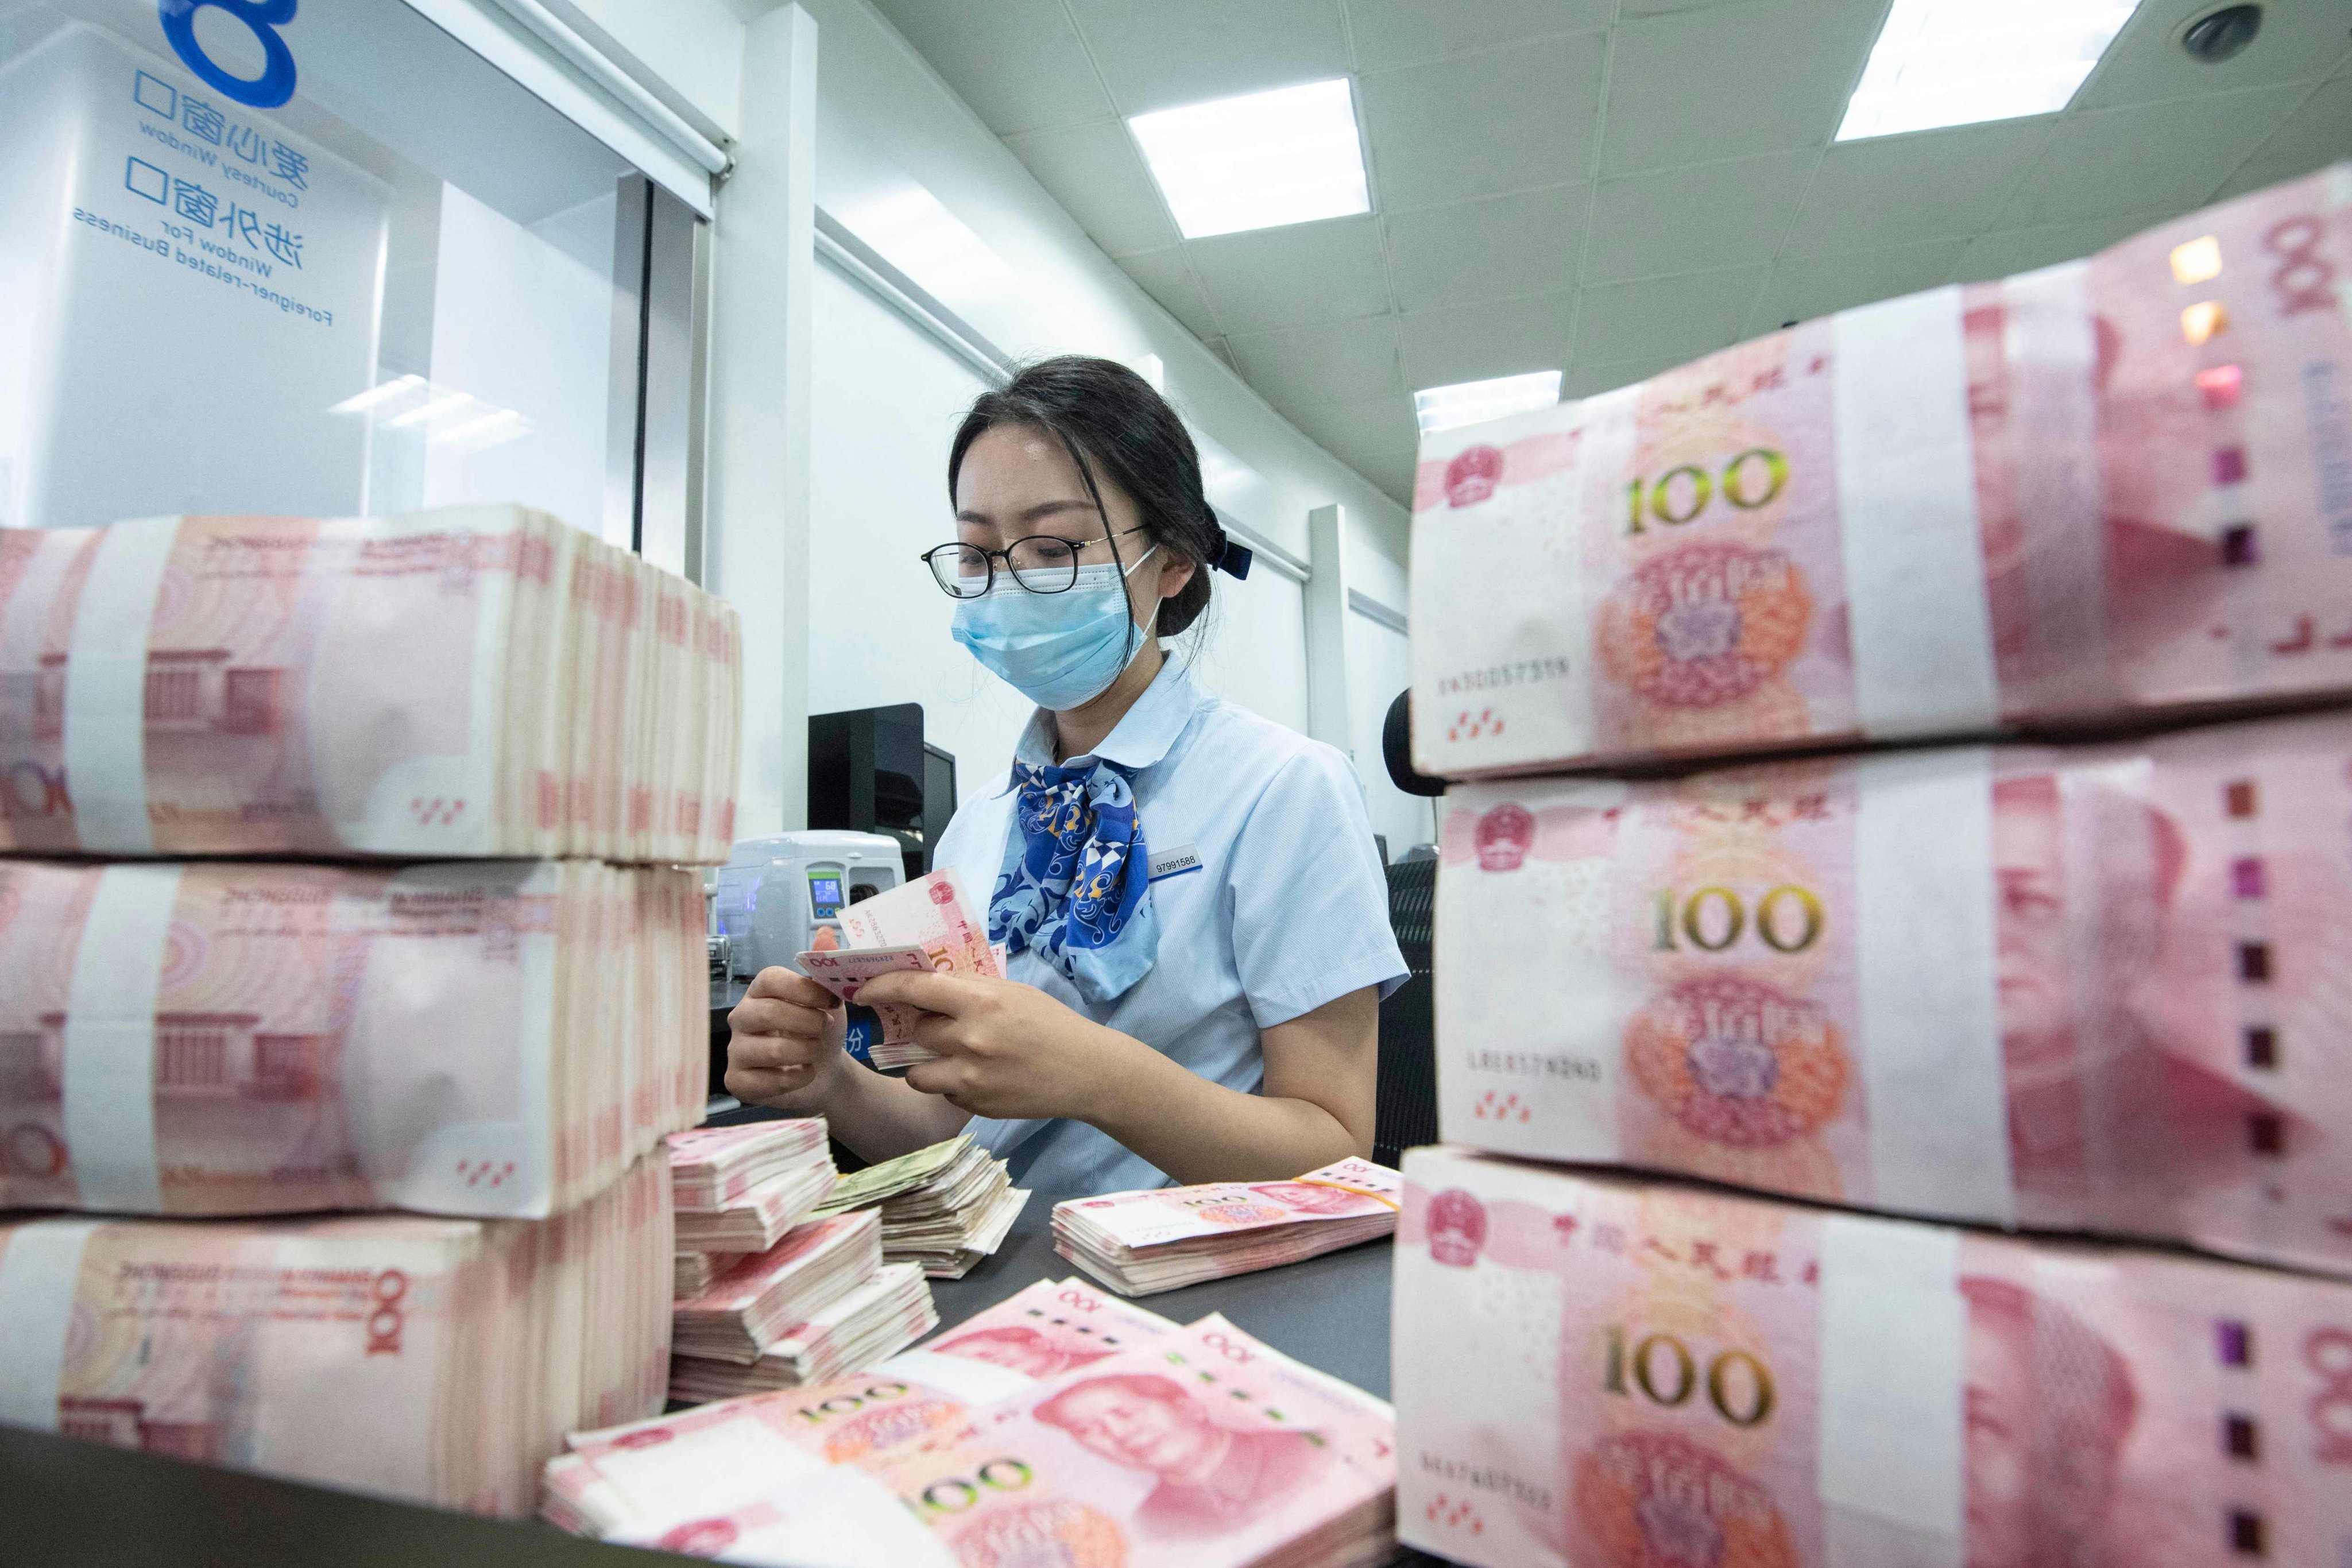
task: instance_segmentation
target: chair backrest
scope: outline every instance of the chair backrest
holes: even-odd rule
[[[1381,1164],[1395,1166],[1403,1149],[1436,1141],[1437,1133],[1432,967],[1436,862],[1434,858],[1390,863],[1387,868],[1391,926],[1412,975],[1408,981],[1381,1004],[1376,1098],[1375,1158]]]

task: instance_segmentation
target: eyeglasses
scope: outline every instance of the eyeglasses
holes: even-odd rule
[[[1047,534],[1016,539],[1003,550],[988,550],[971,544],[953,543],[940,545],[921,555],[941,590],[955,599],[973,599],[986,595],[992,582],[996,560],[1002,559],[1016,583],[1030,593],[1051,594],[1066,591],[1076,584],[1081,550],[1091,544],[1108,542],[1114,535],[1076,541]],[[1118,531],[1119,536],[1147,530],[1139,527]]]

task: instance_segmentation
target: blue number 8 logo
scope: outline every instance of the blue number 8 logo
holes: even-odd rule
[[[164,35],[182,61],[196,75],[217,91],[242,104],[264,110],[279,106],[290,99],[296,89],[296,65],[290,49],[277,29],[293,21],[299,0],[159,0],[159,16]],[[249,79],[232,75],[205,53],[194,32],[194,14],[207,6],[216,7],[247,27],[264,49],[265,64],[261,77]]]

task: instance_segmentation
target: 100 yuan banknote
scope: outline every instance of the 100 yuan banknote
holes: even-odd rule
[[[2336,1271],[2352,1271],[2352,1160],[2337,1130],[2352,1118],[2344,1041],[2352,1027],[2352,861],[2341,828],[2352,816],[2352,718],[2331,715],[2181,731],[2140,743],[2073,748],[1960,747],[1730,769],[1649,783],[1547,780],[1459,787],[1448,796],[1438,889],[1437,1025],[1441,1133],[1447,1141],[1546,1158],[1631,1164],[1819,1199],[1983,1222],[2161,1237]]]

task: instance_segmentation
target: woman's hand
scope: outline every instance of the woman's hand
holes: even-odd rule
[[[730,1016],[730,1037],[725,1087],[740,1101],[797,1112],[822,1111],[833,1082],[851,1059],[845,1053],[845,1009],[818,983],[779,966],[761,970]]]
[[[877,976],[861,987],[859,1000],[868,1006],[897,1002],[924,1010],[914,1039],[941,1060],[909,1068],[906,1084],[974,1114],[998,1119],[1064,1117],[1098,1122],[1122,1072],[1158,1054],[1129,1037],[1091,1021],[1044,991],[1013,981],[937,974],[893,973]]]

